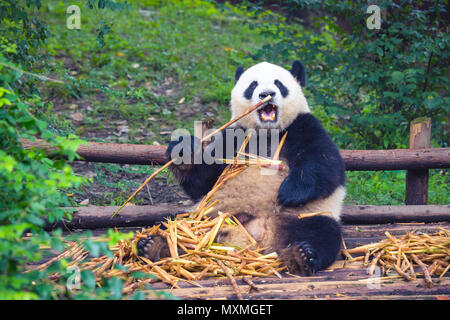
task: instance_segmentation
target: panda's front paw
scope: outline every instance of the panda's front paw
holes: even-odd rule
[[[159,261],[161,258],[169,256],[170,254],[168,247],[167,242],[164,238],[160,236],[155,235],[153,236],[148,236],[139,240],[136,245],[137,249],[138,256],[144,257],[152,261]]]
[[[286,207],[298,207],[305,204],[310,200],[311,196],[310,197],[311,190],[299,184],[297,179],[296,179],[290,175],[284,180],[280,186],[278,193],[278,202],[282,205]]]
[[[281,259],[287,267],[290,273],[298,274],[302,274],[306,276],[312,275],[320,269],[320,263],[319,258],[315,249],[306,241],[302,241],[300,242],[296,242],[287,248],[283,250],[280,256]]]

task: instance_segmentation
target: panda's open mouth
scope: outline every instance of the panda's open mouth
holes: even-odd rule
[[[259,109],[258,110],[259,117],[262,122],[277,122],[278,108],[276,105],[268,103],[263,107]]]

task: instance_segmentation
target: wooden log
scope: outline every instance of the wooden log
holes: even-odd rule
[[[450,168],[450,148],[434,148],[430,149],[419,149],[415,150],[409,149],[369,150],[340,150],[342,156],[345,162],[346,170],[354,171],[391,170],[446,168]],[[79,146],[77,153],[83,158],[79,160],[96,162],[130,164],[153,165],[158,165],[165,164],[167,161],[165,154],[166,150],[166,146],[149,145],[121,144],[90,142],[86,145]],[[36,140],[32,142],[28,140],[23,140],[23,144],[25,148],[36,147],[47,150],[51,153],[51,145],[41,140]]]
[[[70,229],[90,229],[120,227],[140,227],[153,225],[162,221],[167,217],[172,217],[179,213],[189,212],[194,210],[194,205],[161,204],[150,206],[125,206],[114,218],[110,218],[118,208],[117,206],[108,206],[104,207],[98,206],[67,208],[69,210],[76,210],[71,221],[60,222],[57,224],[47,226],[47,230],[59,227],[64,227]],[[450,205],[389,206],[353,205],[344,205],[341,217],[342,222],[346,224],[368,224],[402,222],[433,222],[450,221]]]
[[[390,206],[362,205],[344,205],[342,211],[341,218],[344,223],[349,224],[373,224],[382,223],[405,222],[431,222],[450,221],[450,205],[416,205],[406,206],[402,205]]]
[[[76,153],[82,157],[79,160],[94,162],[129,164],[158,165],[166,163],[167,159],[165,155],[166,150],[166,146],[154,145],[122,144],[109,143],[89,142],[85,145],[80,145]],[[32,141],[25,139],[21,141],[24,148],[30,148],[34,147],[48,151],[51,156],[54,153],[55,149],[52,145],[42,140],[36,139]]]
[[[428,193],[428,178],[429,176],[428,169],[413,169],[411,170],[407,170],[406,179],[406,192],[405,203],[408,205],[423,205],[427,203]],[[411,122],[410,127],[410,138],[409,145],[410,149],[425,149],[430,147],[431,125],[431,118],[418,118]]]
[[[374,150],[340,150],[341,154],[345,163],[346,170],[353,171],[366,171],[389,170],[422,169],[427,169],[450,168],[450,148],[432,148],[430,149],[422,149],[418,150],[404,149]]]
[[[150,226],[158,223],[162,221],[167,217],[173,217],[177,214],[191,211],[191,206],[172,204],[159,204],[150,206],[126,206],[117,214],[111,218],[119,207],[117,206],[95,206],[67,208],[67,212],[75,211],[72,215],[72,221],[67,221],[59,222],[55,224],[49,224],[44,228],[49,230],[61,227],[67,229],[93,229],[102,228],[125,227],[135,227]]]
[[[422,279],[418,279],[412,282],[405,281],[399,277],[394,276],[380,277],[368,277],[365,267],[360,264],[353,263],[359,269],[346,267],[332,272],[325,270],[309,277],[294,277],[286,276],[281,279],[268,277],[260,278],[254,278],[253,280],[260,290],[255,292],[248,293],[248,285],[239,277],[235,277],[239,289],[244,293],[242,298],[255,300],[260,299],[316,299],[320,298],[331,299],[367,299],[373,296],[384,296],[387,300],[397,296],[408,297],[413,300],[422,295],[431,298],[437,295],[448,295],[450,287],[450,277],[444,277],[438,286],[428,288],[422,285]],[[198,287],[188,283],[170,291],[173,295],[181,299],[235,299],[235,288],[220,279],[204,280],[196,282],[202,287]],[[156,283],[153,287],[165,289],[167,285],[158,286]]]

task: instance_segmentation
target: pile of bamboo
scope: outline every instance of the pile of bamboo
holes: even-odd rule
[[[237,296],[241,297],[236,282],[233,277],[239,275],[264,277],[274,275],[281,277],[279,271],[285,269],[278,257],[276,251],[265,255],[260,252],[265,248],[260,248],[257,243],[237,218],[227,213],[219,213],[215,218],[208,215],[218,202],[212,200],[214,193],[228,180],[245,170],[249,165],[270,166],[277,166],[280,170],[281,162],[277,159],[286,136],[285,134],[273,159],[266,159],[243,153],[251,137],[250,133],[246,138],[235,159],[231,159],[228,165],[218,179],[215,185],[203,199],[195,212],[179,214],[174,220],[168,219],[160,224],[137,232],[132,240],[120,240],[117,245],[111,248],[114,254],[113,258],[105,256],[88,259],[88,252],[75,243],[70,244],[69,248],[52,260],[57,260],[61,258],[72,258],[71,264],[78,264],[82,270],[91,270],[100,282],[102,278],[119,277],[126,281],[123,292],[127,294],[155,280],[151,278],[145,279],[138,279],[133,277],[134,272],[143,272],[152,276],[177,288],[177,282],[186,281],[198,285],[195,281],[208,277],[227,276],[236,290]],[[166,240],[171,256],[158,261],[151,261],[137,254],[137,244],[140,239],[155,235],[160,236]],[[251,244],[245,248],[241,248],[227,244],[216,243],[215,240],[221,229],[226,224],[230,227],[240,228],[247,237]],[[118,264],[122,265],[127,269],[114,268]],[[48,263],[37,267],[42,268],[48,266]]]
[[[376,267],[381,268],[382,274],[385,275],[390,272],[394,271],[400,276],[409,281],[415,280],[418,276],[423,277],[427,286],[432,288],[433,284],[431,276],[435,275],[441,278],[447,273],[450,267],[450,231],[443,228],[439,228],[440,231],[432,234],[419,234],[411,232],[399,237],[395,237],[388,232],[385,232],[386,238],[377,243],[372,243],[354,248],[350,249],[345,248],[342,252],[351,262],[356,261],[363,261],[368,268],[369,275],[373,275]],[[361,252],[365,255],[353,258],[351,254],[360,254]]]
[[[247,159],[242,159],[242,154],[252,134],[247,137],[233,162],[227,166],[211,190],[203,199],[195,212],[180,214],[173,220],[168,220],[157,226],[137,232],[132,242],[121,242],[115,252],[117,260],[133,271],[137,270],[148,272],[163,281],[176,287],[179,280],[194,281],[210,276],[227,276],[234,285],[233,276],[242,275],[248,275],[261,277],[275,275],[281,278],[279,272],[285,268],[281,263],[276,252],[263,255],[261,251],[265,248],[258,247],[257,243],[240,222],[234,217],[224,212],[213,218],[208,215],[218,202],[211,200],[216,191],[228,180],[239,174],[250,165],[280,165],[278,159],[279,149],[275,154],[274,160],[254,158],[255,163],[247,163]],[[153,235],[157,235],[166,239],[171,256],[155,262],[137,255],[136,248],[137,242],[141,239]],[[215,240],[221,229],[225,224],[240,229],[248,238],[251,244],[244,249],[227,244],[216,243]],[[185,253],[179,254],[179,248]],[[285,135],[281,141],[284,142]],[[281,142],[279,148],[283,147]]]

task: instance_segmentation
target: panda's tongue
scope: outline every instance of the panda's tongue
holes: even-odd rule
[[[264,108],[260,110],[260,115],[262,120],[265,121],[274,121],[276,116],[276,112],[275,108],[271,105],[269,105]]]

